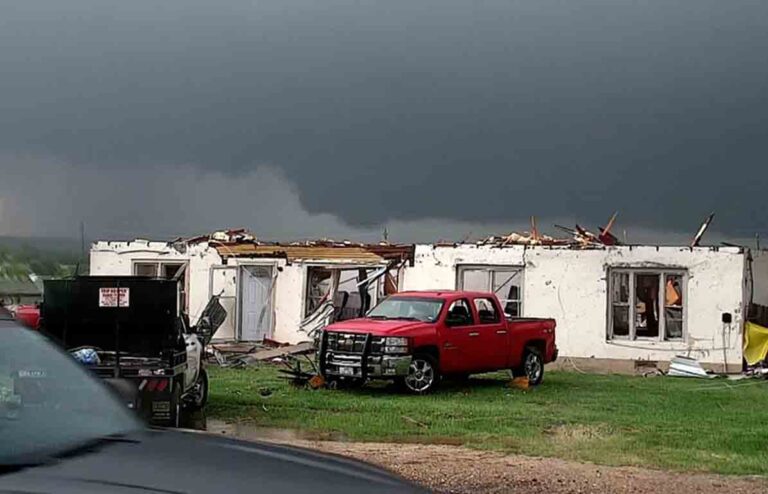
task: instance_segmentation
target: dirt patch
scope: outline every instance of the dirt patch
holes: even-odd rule
[[[707,474],[677,473],[631,467],[608,467],[549,458],[538,458],[475,450],[450,444],[382,443],[367,443],[345,442],[343,437],[256,427],[243,424],[228,424],[215,420],[208,423],[208,432],[241,438],[293,445],[351,457],[380,465],[418,483],[445,494],[484,493],[558,494],[585,493],[647,493],[670,494],[690,493],[725,494],[755,494],[768,492],[768,479],[756,477],[731,477]],[[605,439],[612,432],[592,427],[561,425],[547,431],[553,441],[569,443],[581,443]]]
[[[688,493],[725,494],[762,494],[768,491],[768,480],[762,478],[721,476],[717,475],[676,473],[629,467],[607,467],[548,458],[537,458],[474,450],[457,446],[441,445],[372,443],[358,443],[279,438],[271,437],[269,441],[314,449],[359,459],[380,465],[418,483],[444,494],[506,493],[529,494],[616,493],[620,494],[641,493],[675,494]],[[601,431],[563,430],[553,431],[556,436],[568,438],[594,438]],[[245,439],[266,439],[255,435],[221,430],[217,432]]]
[[[725,494],[755,494],[768,492],[768,482],[764,479],[698,474],[686,474],[625,467],[606,467],[547,458],[534,458],[473,450],[456,446],[432,445],[298,441],[291,444],[348,456],[378,464],[440,493],[462,494],[487,493],[647,493],[670,494],[690,493]]]

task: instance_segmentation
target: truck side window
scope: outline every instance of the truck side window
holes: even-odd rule
[[[446,319],[446,325],[453,327],[462,326],[473,325],[474,322],[468,301],[465,299],[461,299],[455,301],[450,305]]]
[[[491,300],[487,298],[477,298],[473,300],[477,311],[480,324],[485,324],[498,323],[500,319],[497,309]]]

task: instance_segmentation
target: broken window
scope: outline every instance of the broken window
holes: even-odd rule
[[[158,276],[158,269],[159,263],[134,263],[134,276],[149,277],[154,278]]]
[[[629,273],[623,272],[614,272],[611,279],[612,293],[611,298],[613,318],[613,333],[614,337],[628,337],[630,332],[629,329],[630,308]]]
[[[610,310],[609,325],[609,338],[668,340],[681,340],[684,334],[684,293],[685,273],[681,271],[620,269],[610,271],[609,280],[609,306]]]
[[[140,261],[133,264],[133,272],[134,276],[149,277],[161,277],[167,279],[172,279],[178,275],[186,266],[186,262],[162,262]]]
[[[678,339],[683,337],[683,298],[682,294],[683,278],[681,275],[671,274],[667,274],[665,280],[665,297],[664,302],[665,308],[664,312],[665,322],[665,333],[667,339]]]
[[[333,315],[333,321],[340,321],[364,316],[376,302],[378,285],[376,281],[360,285],[364,281],[369,279],[381,267],[371,268],[336,268],[313,266],[308,268],[305,308],[305,317],[308,317],[328,302],[332,302],[334,310]]]
[[[180,280],[180,308],[187,311],[187,287],[186,268],[187,264],[183,262],[140,261],[133,264],[133,272],[134,276],[147,277],[153,278],[176,279]]]
[[[308,283],[305,310],[305,318],[313,313],[331,297],[332,279],[332,274],[331,270],[319,267],[310,267],[308,270]]]
[[[506,315],[513,318],[522,316],[522,299],[523,267],[484,266],[460,266],[459,271],[459,290],[491,292],[497,296]]]
[[[402,273],[406,263],[401,263],[390,267],[385,271],[384,275],[376,279],[378,300],[380,300],[394,294],[396,294],[399,290]]]
[[[659,281],[662,275],[656,274],[641,274],[639,273],[635,275],[635,302],[636,306],[635,323],[635,337],[641,337],[658,338],[659,334]]]

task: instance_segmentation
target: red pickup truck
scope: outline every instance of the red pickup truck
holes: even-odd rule
[[[543,381],[544,365],[557,359],[554,319],[524,318],[513,319],[506,317],[497,298],[492,293],[457,291],[433,291],[428,292],[404,292],[388,297],[369,312],[365,318],[349,320],[327,326],[321,336],[318,356],[321,373],[330,381],[339,380],[362,382],[372,379],[395,379],[413,393],[428,393],[438,384],[442,376],[461,376],[510,368],[515,375],[527,376],[533,386]]]

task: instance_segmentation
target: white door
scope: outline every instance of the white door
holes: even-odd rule
[[[272,285],[273,279],[271,266],[244,266],[241,272],[240,309],[241,313],[240,334],[240,340],[247,341],[260,341],[271,335],[272,321]]]

